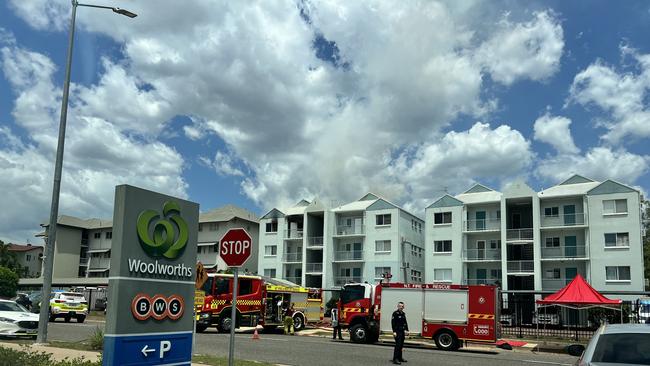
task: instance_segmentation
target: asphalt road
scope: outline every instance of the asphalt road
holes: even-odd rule
[[[251,340],[251,334],[237,334],[235,342],[236,358],[274,363],[285,365],[329,366],[342,365],[388,365],[392,356],[392,347],[379,345],[359,345],[344,341],[333,341],[327,338],[300,336],[285,336],[281,334],[260,334],[261,340]],[[575,364],[576,358],[568,355],[545,353],[534,353],[527,350],[517,350],[511,351],[495,349],[449,352],[427,349],[408,348],[404,352],[404,357],[409,361],[407,365],[440,365],[477,366],[497,365],[501,366],[528,365],[557,365],[568,366]],[[87,338],[97,326],[104,327],[102,322],[87,322],[83,324],[55,322],[50,324],[48,339],[67,341],[81,341]],[[197,335],[195,353],[228,357],[229,335],[210,331]]]

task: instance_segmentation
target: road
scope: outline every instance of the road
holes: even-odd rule
[[[329,366],[342,365],[374,365],[389,364],[392,356],[392,348],[388,346],[354,344],[346,341],[338,342],[327,338],[300,336],[285,336],[281,334],[260,334],[261,340],[252,340],[250,334],[236,334],[236,358],[289,365]],[[496,365],[503,366],[526,365],[555,365],[568,366],[575,364],[576,358],[568,355],[545,353],[534,353],[527,350],[517,350],[511,351],[495,349],[463,350],[456,352],[445,352],[437,350],[409,348],[405,350],[404,357],[409,361],[407,365],[440,365],[479,366]],[[104,327],[102,322],[87,322],[83,324],[57,322],[49,326],[49,340],[81,341],[87,338],[97,326]],[[197,336],[195,353],[228,357],[229,335],[209,331]]]

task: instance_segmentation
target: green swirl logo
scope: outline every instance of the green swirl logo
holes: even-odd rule
[[[145,210],[140,213],[137,222],[137,232],[142,249],[151,257],[164,257],[170,259],[174,259],[180,256],[183,252],[186,246],[188,239],[188,230],[186,221],[180,215],[180,208],[177,202],[167,201],[163,207],[163,214],[162,218],[155,210]]]

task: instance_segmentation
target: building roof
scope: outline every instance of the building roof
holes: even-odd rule
[[[466,193],[460,194],[454,197],[461,201],[465,204],[484,203],[491,202],[500,202],[503,193],[491,190],[489,191],[480,192],[472,193]]]
[[[582,183],[587,183],[594,182],[594,180],[585,177],[577,174],[574,174],[574,175],[562,182],[558,184],[561,185],[566,185]]]
[[[448,194],[446,194],[427,207],[428,208],[453,207],[456,206],[463,206],[463,202],[455,198]]]
[[[368,200],[356,201],[343,205],[337,207],[331,210],[334,212],[344,212],[359,211],[363,211],[371,205],[377,201],[377,199],[371,199],[373,200]]]
[[[94,218],[84,220],[73,216],[63,215],[58,216],[57,224],[60,225],[80,228],[89,229],[93,229],[108,228],[112,227],[112,220],[109,220]],[[45,223],[40,225],[44,227],[49,226],[49,222]]]
[[[25,252],[34,250],[43,249],[43,246],[37,245],[28,244],[26,245],[22,245],[9,243],[8,245],[7,243],[8,249],[9,251],[16,252]]]
[[[595,182],[591,182],[567,184],[563,183],[549,188],[542,191],[538,193],[538,197],[542,198],[584,195],[589,191],[599,185],[600,185],[600,182]]]
[[[232,205],[225,205],[225,206],[208,211],[199,215],[199,223],[208,222],[226,222],[230,221],[234,218],[238,218],[252,222],[259,223],[259,218],[253,213],[249,211],[239,207]]]

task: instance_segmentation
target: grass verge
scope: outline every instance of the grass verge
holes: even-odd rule
[[[206,355],[195,355],[191,358],[193,363],[198,363],[207,365],[218,366],[228,366],[228,357],[221,357]],[[233,365],[240,366],[271,366],[274,364],[268,363],[255,361],[239,360],[235,360]]]

